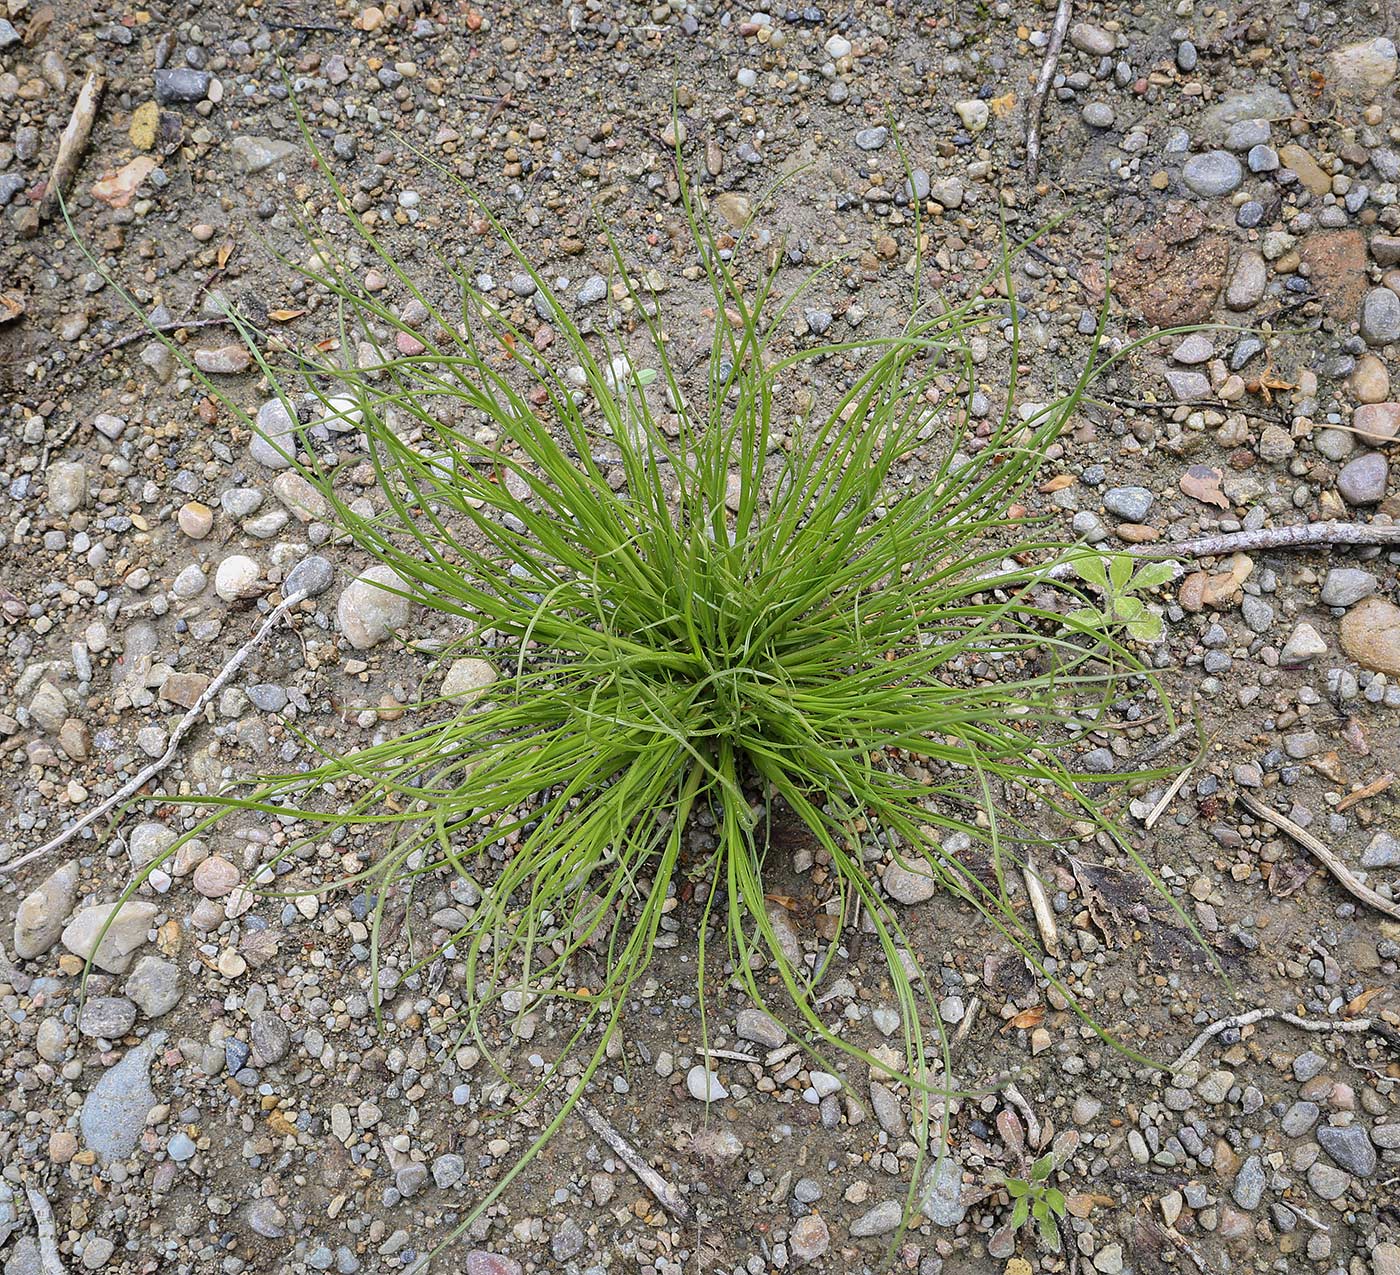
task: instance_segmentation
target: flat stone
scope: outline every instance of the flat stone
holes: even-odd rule
[[[149,929],[158,911],[154,904],[127,900],[114,914],[114,903],[93,904],[78,911],[61,933],[62,943],[69,951],[85,960],[90,958],[97,967],[109,973],[124,974],[130,967],[135,951],[146,942]]]
[[[456,1153],[446,1153],[435,1158],[430,1169],[435,1185],[441,1189],[449,1189],[464,1178],[466,1170],[464,1158]]]
[[[489,661],[473,658],[454,660],[444,677],[441,690],[443,697],[457,703],[464,709],[478,702],[497,680],[497,668]]]
[[[279,398],[264,403],[257,412],[254,431],[250,440],[249,453],[252,459],[270,469],[279,470],[291,467],[298,445],[296,435],[299,423]]]
[[[1223,196],[1231,193],[1237,189],[1243,180],[1243,168],[1236,156],[1225,150],[1215,150],[1192,156],[1184,165],[1182,176],[1187,187],[1197,195],[1207,198]]]
[[[1139,486],[1121,486],[1107,489],[1103,495],[1104,507],[1112,514],[1133,523],[1142,523],[1147,516],[1153,503],[1153,495],[1149,489]]]
[[[1323,603],[1329,606],[1347,607],[1376,592],[1380,582],[1376,576],[1358,568],[1331,568],[1325,577],[1320,596]]]
[[[1304,187],[1317,197],[1331,192],[1331,177],[1323,171],[1310,154],[1302,147],[1293,142],[1279,148],[1279,158],[1282,163],[1296,174]]]
[[[389,590],[406,588],[405,582],[386,564],[377,564],[358,577],[342,592],[337,605],[337,617],[341,630],[356,650],[371,649],[408,624],[412,613],[412,603],[409,598]]]
[[[334,569],[327,559],[319,555],[313,555],[299,561],[288,573],[284,581],[282,591],[284,598],[303,591],[310,597],[320,596],[328,590],[334,579]]]
[[[880,149],[885,145],[888,138],[888,130],[884,125],[860,130],[855,134],[855,143],[861,150],[872,151]]]
[[[1333,51],[1328,60],[1328,87],[1341,95],[1368,100],[1383,90],[1395,79],[1397,72],[1397,51],[1394,43],[1383,35],[1348,44]]]
[[[1354,398],[1361,404],[1375,404],[1388,400],[1390,391],[1390,378],[1387,368],[1378,356],[1368,352],[1359,357],[1349,379],[1349,388]]]
[[[1309,1168],[1306,1175],[1310,1188],[1322,1199],[1329,1202],[1341,1198],[1347,1191],[1351,1183],[1351,1175],[1320,1160]]]
[[[179,967],[173,962],[154,955],[145,955],[138,960],[123,985],[123,993],[147,1018],[157,1018],[172,1010],[181,1000]]]
[[[931,1165],[922,1187],[918,1202],[919,1211],[934,1225],[944,1227],[956,1227],[965,1219],[967,1209],[961,1200],[961,1166],[950,1152],[946,1152]]]
[[[1208,362],[1214,356],[1215,350],[1213,341],[1203,333],[1198,332],[1187,335],[1175,349],[1171,357],[1178,363],[1185,365],[1196,365]]]
[[[249,174],[254,174],[295,159],[301,161],[304,152],[302,146],[296,142],[263,136],[239,134],[235,136],[230,145],[234,166],[239,171]],[[304,160],[296,166],[304,167]]]
[[[466,1275],[523,1275],[523,1269],[520,1263],[510,1258],[482,1250],[473,1250],[466,1254],[464,1263]]]
[[[826,1222],[819,1214],[809,1214],[795,1221],[789,1231],[788,1247],[790,1256],[798,1262],[811,1262],[824,1255],[830,1247],[830,1232]]]
[[[1267,266],[1262,254],[1252,249],[1243,253],[1236,264],[1226,288],[1225,298],[1227,307],[1236,312],[1250,309],[1262,299],[1267,281]]]
[[[244,345],[230,344],[219,347],[197,349],[192,356],[197,368],[204,373],[219,375],[231,375],[245,372],[252,365],[252,355]]]
[[[787,1034],[780,1023],[761,1010],[754,1008],[746,1008],[738,1011],[736,1018],[736,1034],[740,1039],[760,1045],[768,1049],[775,1049],[787,1042]]]
[[[27,961],[45,954],[60,938],[65,922],[75,903],[79,874],[78,861],[69,861],[56,869],[22,900],[15,914],[13,937],[16,956]]]
[[[1238,92],[1228,94],[1203,114],[1200,127],[1201,135],[1211,140],[1223,139],[1231,125],[1246,120],[1262,120],[1285,121],[1293,114],[1294,107],[1288,95],[1270,84],[1259,84]]]
[[[1400,402],[1373,402],[1357,407],[1353,413],[1352,424],[1364,442],[1375,447],[1383,447],[1393,442],[1400,434]]]
[[[1368,291],[1362,300],[1360,316],[1360,335],[1371,346],[1381,346],[1400,339],[1400,296],[1386,287],[1376,287]]]
[[[250,1032],[251,1041],[256,1059],[264,1066],[271,1066],[281,1062],[290,1050],[291,1038],[288,1026],[278,1015],[269,1011],[264,1011],[253,1016]]]
[[[78,1027],[81,1034],[89,1037],[117,1040],[126,1035],[136,1023],[137,1006],[125,997],[101,996],[89,996],[84,1002],[78,1020]]]
[[[1400,866],[1400,840],[1386,832],[1379,832],[1373,838],[1361,855],[1360,864],[1364,869],[1386,869]]]
[[[882,875],[882,883],[887,894],[897,902],[906,905],[918,904],[932,897],[938,889],[938,880],[931,867],[911,857],[902,864],[894,860],[886,866]]]
[[[1179,369],[1169,369],[1163,374],[1174,399],[1180,402],[1190,402],[1209,397],[1211,391],[1210,380],[1204,372]]]
[[[261,569],[256,561],[246,555],[234,554],[222,560],[215,572],[215,591],[220,598],[230,602],[255,596],[261,591]]]
[[[1381,452],[1366,452],[1347,462],[1338,473],[1337,488],[1343,499],[1350,505],[1355,506],[1375,504],[1384,499],[1388,483],[1389,469],[1387,458]]]
[[[231,862],[219,855],[212,855],[202,861],[195,867],[192,879],[195,889],[206,898],[221,898],[231,894],[240,881],[240,872]]]
[[[149,1080],[149,1066],[166,1035],[162,1032],[155,1032],[142,1043],[128,1051],[123,1058],[100,1077],[84,1101],[79,1117],[79,1128],[84,1142],[104,1163],[127,1158],[135,1151],[146,1124],[147,1115],[157,1102]]]
[[[171,104],[197,102],[205,98],[213,77],[210,72],[181,67],[159,69],[154,72],[155,98],[160,104]]]
[[[87,470],[84,464],[74,461],[55,461],[49,465],[45,473],[48,507],[56,516],[67,517],[79,509],[87,502]]]
[[[850,1224],[850,1235],[855,1238],[872,1237],[887,1234],[897,1229],[903,1217],[903,1204],[895,1200],[886,1200],[877,1204]]]
[[[1326,654],[1329,649],[1326,642],[1312,625],[1306,622],[1300,622],[1280,652],[1280,663],[1287,667],[1296,667]]]
[[[1292,1104],[1282,1117],[1282,1130],[1289,1137],[1301,1137],[1313,1128],[1319,1117],[1320,1109],[1317,1103],[1309,1101],[1299,1101]]]
[[[1117,46],[1114,34],[1103,28],[1087,22],[1076,22],[1070,28],[1068,34],[1069,41],[1074,48],[1092,55],[1102,57],[1111,55]]]
[[[1258,1207],[1266,1181],[1266,1172],[1258,1155],[1251,1155],[1244,1161],[1232,1185],[1232,1197],[1241,1208],[1250,1211]]]
[[[1364,1128],[1354,1124],[1340,1127],[1325,1124],[1316,1129],[1314,1136],[1325,1152],[1342,1168],[1359,1177],[1365,1178],[1375,1173],[1378,1163],[1377,1152]]]

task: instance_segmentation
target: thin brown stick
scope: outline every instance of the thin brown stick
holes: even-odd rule
[[[57,206],[59,198],[70,186],[89,141],[105,84],[104,79],[95,69],[88,74],[80,91],[68,123],[61,135],[55,159],[38,211],[41,219],[49,216]]]
[[[1074,0],[1059,0],[1046,52],[1028,108],[1027,123],[1026,154],[1028,181],[1034,185],[1038,172],[1041,148],[1040,129],[1042,113],[1072,14]]]
[[[1359,880],[1332,850],[1311,833],[1287,817],[1269,807],[1246,791],[1240,789],[1236,799],[1254,814],[1272,823],[1315,857],[1338,881],[1346,890],[1369,906],[1395,919],[1400,921],[1400,905],[1384,898]]]
[[[1394,784],[1396,777],[1393,772],[1387,772],[1375,780],[1351,792],[1340,800],[1335,808],[1336,812],[1340,813],[1363,801],[1375,796],[1387,790]]]
[[[1299,547],[1342,545],[1353,546],[1379,546],[1400,544],[1400,524],[1357,523],[1329,521],[1199,537],[1184,541],[1132,546],[1123,551],[1132,556],[1153,558],[1225,556],[1235,553]]]
[[[1248,1026],[1260,1021],[1271,1020],[1282,1021],[1305,1031],[1318,1033],[1332,1031],[1351,1033],[1365,1032],[1375,1029],[1377,1023],[1369,1019],[1311,1020],[1286,1012],[1265,1008],[1258,1008],[1223,1018],[1206,1027],[1172,1064],[1171,1073],[1177,1073],[1196,1057],[1209,1041],[1226,1030]]]
[[[125,334],[86,356],[77,366],[81,367],[91,363],[144,337],[156,334],[166,334],[180,330],[191,331],[217,326],[224,326],[234,323],[233,318],[222,316],[198,320],[173,320],[159,324],[148,324],[141,328]]]
[[[25,1184],[26,1196],[35,1222],[41,1266],[44,1275],[66,1275],[58,1246],[58,1238],[53,1210],[46,1196],[31,1182],[26,1179]]]
[[[1194,763],[1187,765],[1179,774],[1147,817],[1145,821],[1145,827],[1150,830],[1158,820],[1178,793],[1194,769]]]
[[[141,771],[109,798],[45,844],[16,860],[0,865],[0,873],[11,873],[61,847],[83,830],[137,793],[143,786],[162,772],[175,759],[181,741],[201,716],[205,708],[217,695],[286,612],[309,595],[303,589],[287,597],[270,613],[256,633],[234,654],[182,718],[172,732],[165,752]]]
[[[671,1215],[681,1222],[689,1221],[690,1211],[684,1198],[672,1184],[648,1164],[644,1159],[586,1098],[578,1096],[575,1102],[576,1108],[585,1121]]]

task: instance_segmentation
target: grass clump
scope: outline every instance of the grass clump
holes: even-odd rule
[[[383,270],[427,317],[411,326],[358,280],[363,267],[323,239],[302,274],[338,307],[341,351],[374,349],[353,368],[310,347],[274,364],[245,332],[279,398],[314,393],[342,456],[329,459],[304,435],[286,447],[354,543],[395,572],[398,589],[457,631],[437,657],[486,656],[501,673],[483,704],[428,706],[404,733],[217,799],[214,817],[254,809],[309,823],[314,837],[368,836],[371,850],[345,882],[374,896],[375,990],[447,957],[464,965],[461,1029],[489,1057],[501,1027],[541,999],[569,1007],[564,1047],[578,1092],[604,1059],[683,882],[697,888],[678,916],[698,938],[701,1013],[716,969],[815,1051],[843,1051],[929,1095],[939,1095],[940,1028],[900,916],[878,879],[881,856],[932,881],[1035,960],[1035,937],[1013,899],[1009,873],[1068,820],[1102,820],[1065,758],[1075,730],[1102,718],[1134,662],[1114,635],[1140,612],[1074,608],[1086,598],[1050,575],[1062,548],[1026,520],[1018,504],[1090,383],[1097,342],[1082,377],[1053,403],[1017,408],[1018,308],[994,296],[951,305],[921,295],[917,259],[908,319],[898,333],[793,348],[791,316],[804,288],[780,295],[778,266],[742,273],[743,253],[723,254],[688,186],[682,192],[714,318],[702,385],[689,383],[624,247],[614,242],[614,291],[638,323],[628,346],[583,329],[499,223],[493,229],[532,284],[555,341],[541,351],[466,271],[442,262],[451,306],[402,268],[335,186],[341,208]],[[880,948],[903,1022],[903,1066],[867,1054],[824,1020],[813,994],[850,927],[861,923]],[[795,951],[769,896],[776,863],[768,832],[779,813],[804,825],[832,881],[823,952]],[[381,969],[382,920],[396,906],[454,880],[471,920],[447,938]],[[1006,332],[1013,373],[999,417],[973,419],[973,338]],[[793,392],[806,373],[825,377],[853,357],[859,367],[822,411],[803,416]],[[371,514],[344,498],[337,464],[371,462],[381,507]],[[467,1226],[521,1168],[522,1159],[461,1224]],[[914,1103],[926,1143],[934,1104]]]

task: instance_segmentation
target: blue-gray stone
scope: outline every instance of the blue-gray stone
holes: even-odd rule
[[[124,1159],[136,1149],[149,1112],[157,1103],[149,1079],[149,1065],[165,1037],[164,1032],[156,1032],[141,1044],[128,1051],[121,1060],[100,1077],[84,1101],[79,1118],[80,1131],[87,1147],[95,1152],[104,1163]]]

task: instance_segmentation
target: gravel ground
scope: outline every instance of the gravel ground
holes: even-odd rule
[[[677,201],[669,102],[677,102],[688,169],[723,227],[748,218],[784,259],[780,290],[832,262],[791,319],[791,344],[897,328],[908,293],[915,197],[925,208],[927,283],[958,299],[979,287],[1002,242],[1065,217],[1015,263],[1023,402],[1064,391],[1084,363],[1111,275],[1110,345],[1183,323],[1221,326],[1160,338],[1118,366],[1050,459],[1035,511],[1104,548],[1327,519],[1388,522],[1400,514],[1391,377],[1400,348],[1400,141],[1394,9],[1368,2],[1078,4],[1044,111],[1045,150],[1036,184],[1025,175],[1026,109],[1054,12],[1022,3],[745,10],[684,0],[507,6],[52,5],[10,0],[0,23],[0,546],[1,864],[43,843],[164,751],[175,723],[283,595],[310,592],[216,699],[146,800],[103,842],[87,837],[3,879],[7,932],[0,964],[0,1257],[5,1275],[44,1274],[27,1184],[50,1201],[64,1271],[391,1271],[411,1267],[527,1145],[542,1113],[512,1113],[505,1088],[446,1022],[463,970],[446,961],[392,986],[382,1030],[369,1006],[369,898],[351,892],[276,901],[254,892],[289,830],[251,815],[189,845],[98,933],[128,875],[183,831],[185,811],[162,798],[304,759],[298,734],[355,747],[410,721],[431,662],[393,639],[432,626],[373,587],[294,472],[134,324],[108,273],[251,414],[268,398],[220,305],[310,342],[335,336],[333,308],[277,265],[275,251],[306,261],[298,217],[351,250],[295,126],[288,85],[356,208],[413,271],[442,283],[435,253],[472,272],[546,349],[552,332],[499,241],[444,180],[444,168],[480,190],[583,320],[626,336],[636,319],[611,300],[601,214],[654,295],[687,367],[703,376],[708,301]],[[1109,1049],[958,905],[887,871],[954,1034],[956,1082],[976,1094],[1015,1071],[1018,1087],[949,1103],[946,1159],[918,1184],[921,1211],[893,1254],[898,1269],[957,1272],[1243,1270],[1400,1274],[1400,1052],[1400,923],[1349,895],[1296,845],[1233,798],[1247,791],[1323,839],[1385,901],[1400,897],[1400,820],[1386,777],[1400,770],[1400,552],[1266,551],[1198,562],[1163,596],[1166,638],[1147,652],[1174,703],[1195,702],[1210,744],[1149,831],[1165,782],[1131,794],[1123,828],[1207,938],[1218,972],[1112,845],[1073,841],[1045,870],[1062,935],[1054,970],[1131,1047],[1169,1064],[1208,1022],[1255,1004],[1323,1020],[1373,1018],[1383,1031],[1310,1031],[1273,1021],[1223,1031],[1180,1069],[1154,1071]],[[872,1270],[885,1263],[916,1159],[909,1095],[862,1072],[810,1070],[773,1023],[717,985],[709,1011],[717,1071],[705,1069],[694,990],[694,903],[668,915],[656,966],[592,1095],[603,1115],[686,1195],[694,1220],[678,1225],[577,1118],[436,1269],[510,1272]],[[877,953],[848,951],[821,989],[823,1011],[863,1048],[890,1051],[900,1028]],[[1016,1174],[1045,1145],[1058,1150],[1073,1259],[1009,1234],[998,1172]],[[38,200],[88,68],[106,85],[70,196],[80,246]],[[1086,735],[1083,768],[1108,769],[1160,740],[1163,724],[1126,702],[1117,727]],[[813,952],[828,885],[820,858],[798,843],[775,889],[814,905],[785,922]],[[528,1074],[562,1040],[563,1024],[528,1012],[502,1026],[501,1048]],[[978,343],[978,415],[1000,412],[1009,372],[1005,323]],[[461,886],[413,901],[415,934],[458,928],[476,902]],[[340,847],[293,858],[291,887],[314,887],[345,870]],[[401,286],[357,249],[366,285],[405,307]],[[799,388],[820,404],[856,364]],[[319,447],[352,446],[330,421],[310,431]],[[373,478],[361,466],[345,482],[373,508]],[[95,970],[79,1013],[76,976],[95,947]],[[270,435],[291,425],[274,403],[259,419]]]

